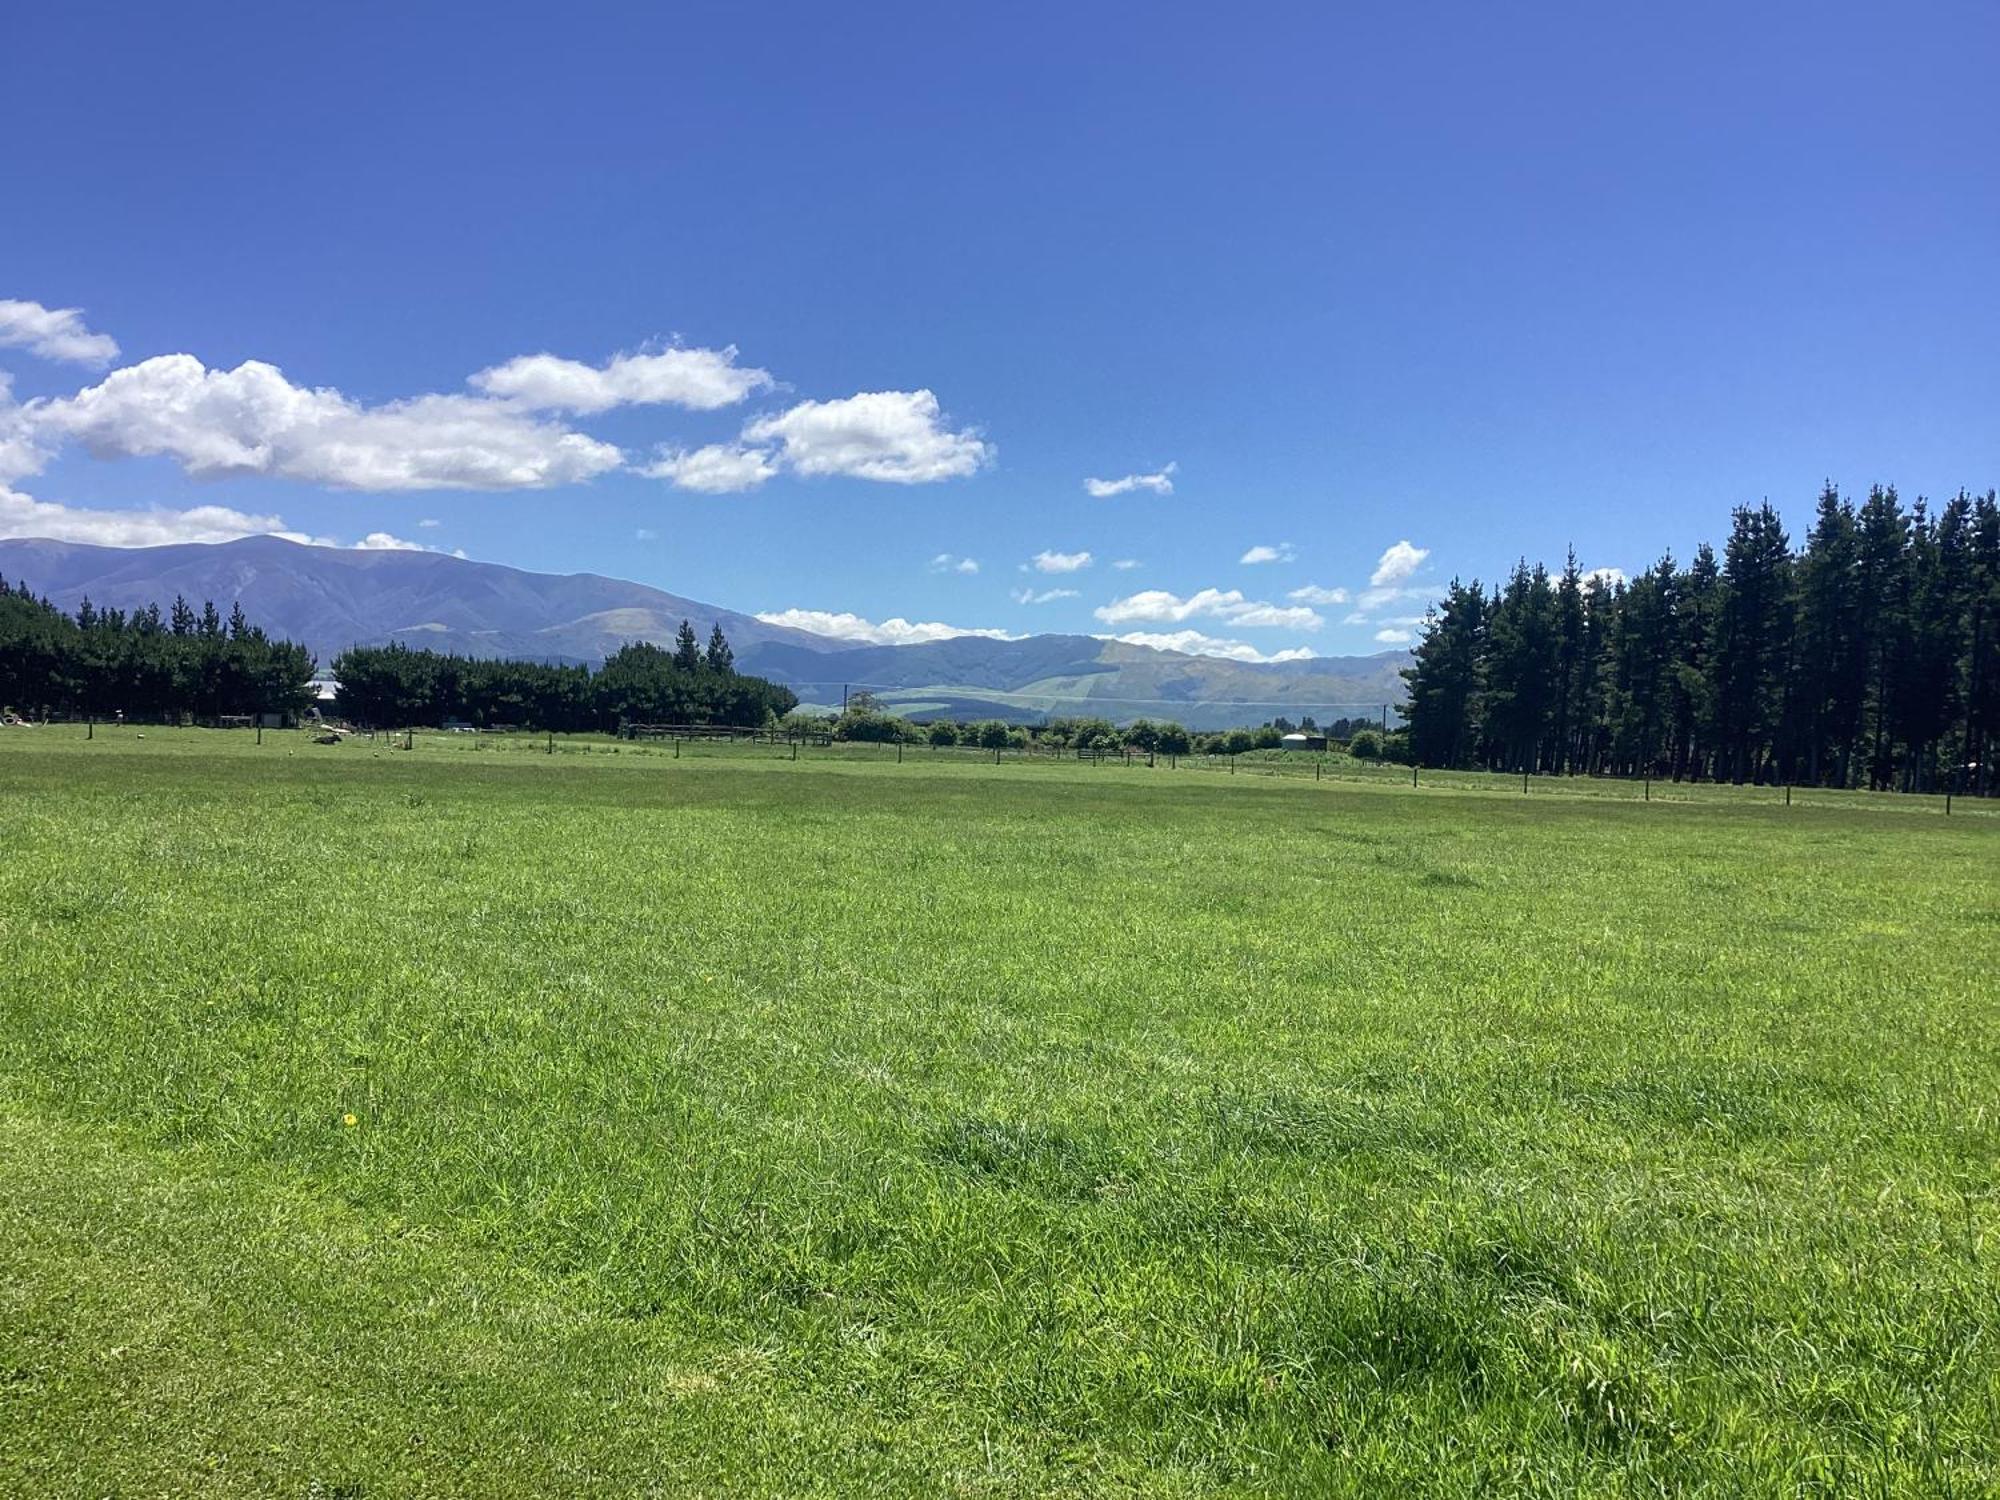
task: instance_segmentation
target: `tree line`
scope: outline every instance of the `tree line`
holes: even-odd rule
[[[683,620],[673,649],[635,642],[618,649],[595,671],[586,666],[458,656],[392,645],[349,649],[333,661],[340,713],[358,723],[376,727],[439,725],[455,721],[483,728],[503,726],[561,732],[614,730],[624,723],[706,724],[759,727],[790,712],[799,701],[788,688],[735,671],[732,649],[718,624],[703,651],[690,624]]]
[[[1796,550],[1771,505],[1737,508],[1721,558],[1705,543],[1685,566],[1669,555],[1633,580],[1580,573],[1573,552],[1559,575],[1521,561],[1499,588],[1455,580],[1428,618],[1406,678],[1409,753],[1426,766],[1990,794],[1997,788],[1991,763],[2000,713],[2000,502],[1961,493],[1935,511],[1921,498],[1906,509],[1893,487],[1876,487],[1859,506],[1829,486],[1821,493],[1812,527]]]
[[[164,615],[156,604],[139,610],[97,609],[86,597],[71,617],[25,585],[0,578],[0,706],[29,717],[70,716],[161,721],[190,716],[198,720],[267,714],[296,715],[307,706],[315,662],[303,645],[272,638],[245,618],[239,603],[225,620],[210,601],[198,613],[180,596]]]

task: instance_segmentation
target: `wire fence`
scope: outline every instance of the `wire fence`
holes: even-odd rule
[[[503,756],[635,757],[644,760],[773,761],[825,765],[1053,768],[1103,775],[1185,775],[1258,784],[1376,790],[1388,793],[1554,799],[1674,807],[1816,807],[2000,820],[2000,799],[1803,786],[1680,781],[1578,774],[1556,775],[1434,770],[1360,759],[1341,752],[1262,750],[1235,754],[1185,754],[1040,745],[994,747],[843,741],[820,735],[695,727],[634,740],[605,735],[463,734],[411,729],[380,735],[381,742],[410,750]]]

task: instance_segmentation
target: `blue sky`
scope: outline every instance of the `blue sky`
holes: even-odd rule
[[[0,532],[132,542],[270,528],[351,544],[374,534],[530,568],[619,574],[740,609],[853,615],[857,635],[892,619],[965,628],[1202,635],[1239,654],[1381,651],[1451,574],[1492,578],[1522,555],[1630,570],[1723,533],[1731,506],[1771,498],[1801,530],[1822,480],[1937,495],[2000,481],[2000,121],[1991,98],[2000,16],[1992,5],[1568,7],[864,6],[99,7],[72,3],[16,11],[0,62],[0,360]],[[1086,482],[1155,477],[1102,498]]]

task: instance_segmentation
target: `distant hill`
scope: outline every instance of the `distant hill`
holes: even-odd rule
[[[121,549],[29,539],[0,541],[0,574],[24,581],[68,611],[87,597],[99,607],[139,608],[175,598],[242,604],[246,614],[275,633],[302,642],[326,665],[348,645],[394,642],[463,654],[595,663],[632,639],[668,643],[685,618],[704,636],[718,622],[736,650],[739,668],[791,685],[805,703],[838,706],[846,689],[866,689],[897,710],[919,716],[998,717],[1024,722],[1055,714],[1174,718],[1195,728],[1221,727],[1275,717],[1372,713],[1401,700],[1406,652],[1261,664],[1182,654],[1077,635],[1036,635],[1012,642],[969,636],[910,646],[858,646],[634,583],[591,574],[550,575],[416,551],[367,551],[306,546],[266,535],[224,543]]]
[[[0,573],[24,580],[72,612],[86,594],[96,606],[130,609],[156,602],[165,607],[178,593],[191,601],[241,602],[246,614],[273,632],[303,643],[325,664],[348,645],[396,642],[464,654],[572,662],[597,662],[629,640],[670,641],[684,618],[704,636],[718,622],[736,647],[782,642],[808,651],[838,649],[846,644],[629,582],[589,574],[551,575],[411,550],[370,551],[306,546],[267,535],[221,543],[123,549],[35,540],[0,541]]]

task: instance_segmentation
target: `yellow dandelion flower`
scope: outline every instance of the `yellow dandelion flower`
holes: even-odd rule
[[[345,1127],[352,1128],[358,1125],[358,1117],[352,1113],[346,1113],[343,1117],[343,1124]]]

